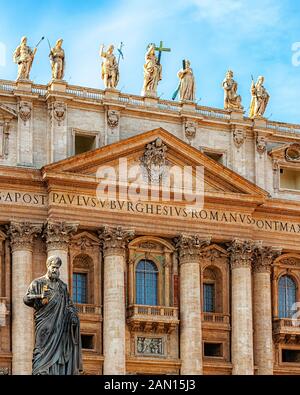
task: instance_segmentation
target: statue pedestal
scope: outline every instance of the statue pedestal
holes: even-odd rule
[[[30,80],[21,80],[21,79],[16,81],[16,89],[20,91],[27,92],[32,92],[32,90],[33,82]]]
[[[66,92],[67,84],[67,82],[63,80],[52,80],[48,85],[48,89],[51,91],[62,92]]]
[[[120,91],[116,89],[108,88],[107,87],[104,91],[104,98],[111,99],[113,99],[118,100],[120,93]]]
[[[182,111],[194,112],[196,108],[196,103],[191,101],[180,101],[181,105]]]
[[[229,110],[230,115],[230,119],[233,120],[243,120],[244,114],[244,110],[240,110],[234,109],[236,110]]]
[[[147,106],[156,106],[158,102],[158,98],[154,96],[145,96],[144,99],[144,104]]]
[[[253,119],[254,125],[254,129],[259,128],[259,129],[262,128],[266,128],[267,124],[267,119],[262,117],[254,117]]]

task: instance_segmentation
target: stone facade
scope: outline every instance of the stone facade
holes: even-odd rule
[[[115,91],[103,91],[53,82],[47,86],[0,81],[0,368],[1,374],[30,374],[33,342],[33,312],[23,304],[22,298],[32,279],[44,274],[47,255],[59,255],[63,261],[62,276],[74,297],[74,276],[79,273],[87,275],[86,303],[77,303],[81,321],[84,374],[291,374],[300,374],[300,363],[297,356],[300,351],[300,325],[280,315],[279,282],[283,275],[289,276],[296,283],[296,300],[300,300],[300,176],[300,126],[244,117],[243,113],[125,94]],[[119,175],[118,161],[125,159],[132,165],[146,165],[147,178],[161,182],[170,166],[199,166],[204,168],[204,201],[200,208],[194,209],[184,200],[175,200],[175,180],[171,186],[172,194],[166,198],[159,189],[157,201],[144,196],[140,202],[132,202],[121,195],[128,186],[118,182],[118,198],[100,202],[96,193],[99,182],[98,169],[107,165]],[[140,261],[151,261],[157,269],[156,305],[138,304],[137,287],[137,268]],[[207,310],[205,293],[209,285],[214,286],[213,311]]]

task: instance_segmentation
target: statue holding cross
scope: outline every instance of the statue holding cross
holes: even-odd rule
[[[156,47],[155,44],[150,44],[148,47],[147,52],[145,56],[144,73],[144,82],[142,92],[141,94],[144,96],[157,97],[157,90],[158,82],[162,79],[161,52],[168,52],[172,51],[168,48],[163,48],[163,41],[160,42],[160,47]],[[158,57],[154,54],[156,49],[159,53]]]

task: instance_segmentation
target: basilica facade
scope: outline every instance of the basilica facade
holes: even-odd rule
[[[68,285],[70,295],[79,310],[84,374],[300,374],[300,322],[297,315],[300,287],[300,125],[269,121],[262,117],[247,118],[241,108],[224,110],[196,105],[189,101],[167,101],[152,97],[124,94],[114,89],[101,90],[68,85],[63,81],[53,81],[47,86],[21,80],[15,82],[1,80],[0,86],[0,374],[30,374],[34,336],[33,311],[22,302],[30,281],[45,274],[47,256],[56,255],[62,259],[61,277]],[[145,194],[137,201],[130,199],[127,185],[120,177],[120,162],[144,168],[149,177],[162,176],[161,167],[182,169],[186,166],[203,169],[203,203],[195,207],[183,199],[175,199],[175,177],[171,181],[169,197],[162,194],[158,183],[156,200]],[[118,193],[104,200],[99,199],[99,168],[118,176],[117,180],[109,179],[107,189]],[[149,164],[153,159],[158,173],[152,175]]]

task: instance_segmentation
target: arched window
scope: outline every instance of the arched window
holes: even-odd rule
[[[154,306],[158,304],[158,296],[157,298],[158,290],[158,271],[156,265],[152,261],[146,260],[142,260],[137,264],[136,271],[136,304],[146,305],[150,305]]]
[[[293,308],[293,305],[296,301],[296,285],[294,281],[291,277],[285,275],[281,277],[280,276],[278,290],[279,296],[278,294],[279,304],[279,318],[291,318],[295,311]]]

